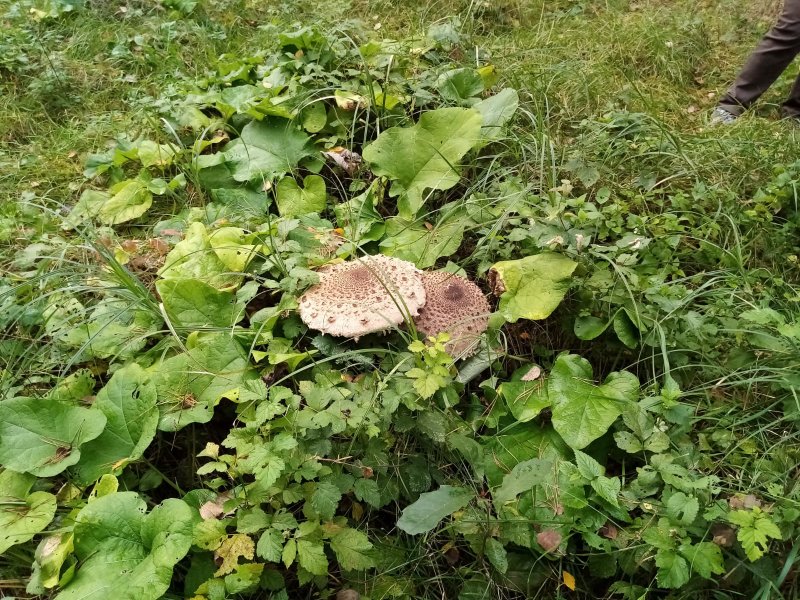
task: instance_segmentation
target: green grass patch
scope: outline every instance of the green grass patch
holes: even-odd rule
[[[106,598],[111,588],[130,598],[646,598],[789,598],[797,595],[800,435],[800,251],[798,129],[776,119],[776,104],[792,83],[787,74],[754,110],[729,128],[708,129],[707,114],[777,7],[747,12],[732,0],[710,2],[452,1],[401,6],[380,0],[333,3],[176,0],[118,3],[71,0],[17,0],[0,6],[0,95],[8,101],[0,123],[0,469],[0,591],[22,597]]]

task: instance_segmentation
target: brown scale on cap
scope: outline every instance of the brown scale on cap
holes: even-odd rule
[[[407,315],[416,316],[426,299],[425,290],[422,280],[422,273],[410,262],[381,255],[376,255],[325,267],[318,271],[320,282],[308,289],[300,299],[300,316],[309,327],[332,335],[356,338],[369,333],[386,330],[402,323]]]
[[[490,307],[480,288],[472,282],[460,276],[444,272],[428,272],[423,274],[423,280],[427,301],[414,321],[418,330],[426,335],[437,335],[443,332],[450,333],[450,340],[446,345],[447,352],[456,358],[472,355],[477,348],[479,337],[488,328],[488,316],[491,311]]]

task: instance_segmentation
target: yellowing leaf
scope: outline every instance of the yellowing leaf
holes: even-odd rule
[[[223,264],[230,270],[236,272],[243,272],[248,264],[259,252],[259,246],[247,243],[247,234],[243,229],[235,227],[223,227],[209,233],[208,241],[214,252]]]
[[[215,577],[219,577],[232,572],[236,569],[240,557],[250,560],[254,558],[255,545],[252,539],[248,535],[242,534],[233,534],[223,542],[215,552],[215,558],[222,559],[222,564],[215,573]]]
[[[576,590],[576,581],[574,576],[567,571],[562,571],[563,582],[566,587],[572,591]]]
[[[519,319],[539,320],[547,318],[561,303],[570,285],[570,277],[578,264],[563,255],[552,253],[543,253],[516,260],[498,262],[490,270],[489,279],[495,295],[500,296],[499,310],[508,322],[515,322]]]
[[[137,179],[120,182],[111,188],[113,196],[104,202],[97,212],[97,219],[105,225],[114,225],[135,219],[143,215],[152,205],[152,195],[143,181]]]

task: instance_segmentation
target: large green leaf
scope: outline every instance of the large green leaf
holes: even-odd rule
[[[152,205],[152,194],[145,183],[138,179],[122,181],[111,188],[112,196],[99,207],[97,217],[100,222],[109,225],[114,225],[135,219],[143,215]]]
[[[309,137],[295,127],[291,121],[278,118],[269,118],[262,121],[251,121],[242,130],[241,137],[226,145],[224,153],[227,162],[231,165],[234,179],[238,181],[269,180],[289,172],[304,158],[316,154]]]
[[[429,229],[420,221],[412,222],[397,217],[386,220],[386,231],[384,239],[380,245],[385,254],[415,263],[417,267],[424,269],[433,266],[440,257],[453,255],[460,247],[465,230],[472,222],[460,211],[456,213],[443,216],[436,225]]]
[[[81,455],[81,445],[100,436],[106,423],[106,416],[97,410],[63,404],[54,400],[25,397],[0,401],[0,464],[16,471],[25,472],[42,477],[52,476],[77,463]]]
[[[121,492],[107,495],[96,499],[83,508],[76,517],[74,546],[79,565],[76,575],[56,597],[57,600],[155,600],[166,592],[171,581],[173,568],[187,553],[191,546],[194,517],[191,507],[181,500],[170,497],[146,515],[147,504],[134,492]]]
[[[285,217],[302,215],[310,213],[321,213],[326,208],[326,189],[324,179],[316,174],[304,177],[302,189],[292,176],[287,176],[281,179],[276,186],[276,202],[280,214]]]
[[[552,476],[553,460],[533,458],[515,465],[511,472],[504,476],[502,484],[493,492],[493,499],[498,506],[515,498],[520,494],[532,489],[536,485],[542,484]]]
[[[75,469],[78,479],[87,484],[92,482],[105,473],[109,473],[127,464],[140,458],[155,436],[159,418],[156,389],[149,374],[137,364],[133,363],[117,370],[106,385],[97,395],[94,406],[107,417],[107,425],[101,435],[83,446],[81,459]]]
[[[474,492],[466,488],[443,485],[437,490],[421,494],[418,500],[404,509],[397,523],[398,528],[410,534],[414,535],[427,532],[436,527],[441,520],[467,505],[475,496]]]
[[[208,327],[228,327],[240,321],[244,317],[243,306],[237,302],[236,294],[228,291],[221,291],[202,281],[194,279],[164,279],[156,282],[156,287],[164,305],[165,310],[173,325],[190,329],[198,329]]]
[[[228,270],[235,272],[243,272],[249,263],[259,252],[263,251],[262,246],[250,244],[248,238],[252,236],[239,227],[223,227],[209,232],[208,240],[209,244],[219,259]]]
[[[50,493],[39,491],[28,494],[36,479],[34,476],[5,469],[0,474],[0,553],[4,552],[11,546],[28,541],[36,534],[44,530],[54,517],[56,509],[56,497]]]
[[[518,423],[506,429],[504,433],[492,436],[485,442],[485,450],[487,457],[485,464],[487,479],[492,487],[500,486],[506,475],[517,465],[531,459],[544,457],[563,458],[569,454],[569,449],[551,427],[541,425],[534,421],[523,423]]]
[[[570,277],[578,264],[563,255],[552,253],[543,253],[516,260],[497,262],[490,271],[490,280],[496,295],[501,293],[499,308],[505,319],[512,323],[521,318],[537,320],[546,318],[554,311],[563,299],[569,287]]]
[[[191,423],[206,423],[212,418],[214,408],[223,397],[236,399],[243,384],[258,377],[247,358],[247,354],[237,341],[227,334],[217,333],[200,336],[187,351],[167,359],[151,368],[158,395],[158,403],[160,414],[159,429],[165,431],[175,431]]]
[[[218,255],[210,240],[209,233],[201,222],[195,222],[190,225],[185,234],[185,238],[174,247],[165,258],[165,263],[158,272],[161,277],[167,279],[195,279],[207,282],[214,287],[220,289],[229,288],[236,285],[242,278],[236,273],[232,272]]]
[[[518,107],[519,101],[517,91],[511,88],[505,88],[499,93],[474,104],[472,108],[480,112],[483,118],[483,125],[481,129],[481,137],[486,141],[490,141],[502,137],[505,125],[512,118]]]
[[[85,190],[81,197],[72,210],[65,224],[69,228],[78,227],[86,218],[93,218],[107,225],[114,225],[135,219],[143,215],[152,206],[152,194],[145,181],[138,179],[129,179],[120,182],[111,187],[109,191]]]
[[[392,180],[391,196],[400,196],[398,203],[400,217],[412,219],[424,203],[424,192],[429,189],[446,190],[457,184],[461,175],[459,161],[474,147],[479,143],[482,117],[476,110],[462,108],[443,108],[422,114],[418,123],[410,127],[393,127],[381,133],[377,139],[365,149],[363,157],[375,174],[385,176]]]
[[[592,368],[588,361],[576,355],[560,355],[556,361],[548,380],[548,394],[553,406],[552,422],[555,429],[568,445],[574,449],[582,449],[605,433],[626,407],[638,398],[639,383],[637,377],[628,371],[611,373],[601,386],[594,385],[592,381]]]
[[[108,297],[97,303],[88,316],[81,314],[79,319],[59,336],[59,341],[75,349],[81,349],[87,358],[92,357],[104,359],[113,358],[123,360],[132,358],[146,345],[148,337],[161,329],[163,324],[159,315],[149,310],[143,310],[134,303],[118,298]]]
[[[543,410],[551,405],[547,392],[547,387],[545,379],[540,377],[530,380],[523,379],[525,375],[534,369],[538,370],[540,367],[528,365],[518,370],[513,375],[511,381],[504,382],[498,387],[498,391],[505,401],[514,418],[520,422],[526,422],[535,418]]]
[[[473,104],[477,101],[475,97],[479,95],[484,89],[484,82],[479,72],[472,68],[457,68],[444,73],[437,79],[437,87],[443,98],[451,102],[464,105],[468,105]]]

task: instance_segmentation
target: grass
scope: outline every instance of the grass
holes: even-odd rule
[[[661,255],[659,265],[616,266],[612,289],[588,287],[572,296],[551,321],[506,329],[510,356],[549,360],[558,350],[572,349],[591,357],[597,376],[623,368],[634,369],[653,390],[670,371],[681,379],[692,414],[674,415],[674,447],[702,470],[722,477],[726,496],[757,490],[765,503],[797,502],[797,407],[798,336],[781,333],[780,324],[738,318],[740,314],[770,305],[789,325],[799,320],[800,244],[796,220],[800,168],[788,166],[782,176],[775,167],[796,162],[800,128],[778,119],[778,108],[795,78],[790,68],[750,113],[728,128],[708,129],[707,116],[777,10],[777,2],[760,2],[745,10],[738,0],[607,0],[601,3],[582,0],[448,0],[403,5],[386,0],[353,0],[337,3],[226,0],[201,2],[189,18],[161,3],[133,0],[124,4],[89,0],[81,12],[37,21],[31,15],[32,0],[0,4],[0,95],[7,104],[0,119],[0,242],[0,273],[25,289],[31,305],[58,304],[59,294],[37,292],[63,281],[61,290],[91,298],[97,289],[88,280],[99,273],[97,255],[114,270],[123,312],[140,306],[159,314],[150,291],[117,263],[111,251],[86,239],[82,248],[25,264],[23,250],[33,242],[48,244],[67,234],[57,226],[86,185],[82,174],[87,156],[106,149],[114,139],[157,135],[172,142],[163,118],[181,97],[175,82],[207,76],[222,54],[252,56],[273,41],[269,23],[342,23],[357,16],[386,38],[421,38],[429,27],[456,15],[471,45],[452,58],[468,64],[484,52],[497,67],[502,82],[519,90],[524,102],[511,135],[489,160],[495,165],[467,191],[493,194],[488,177],[508,168],[529,182],[541,203],[562,188],[569,214],[592,210],[580,202],[594,202],[603,216],[593,227],[615,233],[629,231],[655,238],[684,229],[686,245]],[[560,326],[574,307],[586,306],[594,293],[598,310],[632,306],[653,322],[652,337],[633,350],[616,341],[583,342]],[[13,382],[24,372],[28,386],[71,371],[79,356],[37,356],[52,332],[45,332],[24,351],[11,336],[4,336],[4,378]],[[438,536],[416,542],[407,563],[392,568],[424,580],[431,597],[443,597],[472,573],[442,569]],[[789,544],[782,563],[754,566],[743,562],[736,575],[751,570],[760,582],[757,597],[797,597],[797,547]],[[504,250],[493,238],[508,215],[474,226],[482,240],[459,264],[482,275]],[[21,578],[31,559],[29,550],[16,549],[5,558]],[[559,568],[541,581],[541,597],[558,592]],[[181,483],[192,486],[195,464]],[[730,349],[750,344],[738,355]]]

